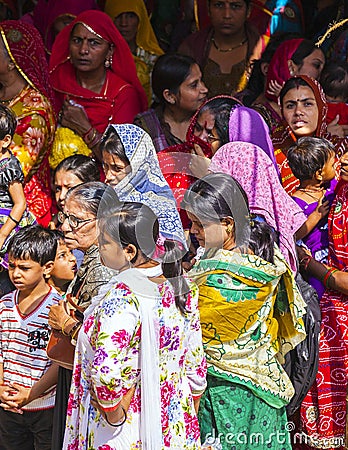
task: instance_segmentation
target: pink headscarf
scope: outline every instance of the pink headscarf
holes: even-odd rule
[[[292,59],[292,57],[304,39],[291,39],[286,41],[285,41],[278,47],[273,56],[268,68],[267,75],[265,94],[266,98],[272,101],[276,102],[279,100],[275,96],[268,93],[267,92],[271,80],[276,81],[281,85],[291,77],[288,65],[288,61]]]
[[[286,192],[281,185],[273,163],[261,148],[253,144],[242,142],[232,142],[220,147],[213,157],[209,168],[210,172],[220,172],[229,174],[239,182],[247,195],[251,213],[262,216],[266,221],[279,235],[279,247],[293,271],[297,272],[297,260],[294,235],[307,219],[302,210]]]

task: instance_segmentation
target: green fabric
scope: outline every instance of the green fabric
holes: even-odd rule
[[[208,386],[201,399],[198,417],[200,423],[202,443],[208,438],[214,438],[220,437],[222,450],[292,450],[290,436],[287,430],[287,420],[285,408],[277,409],[272,407],[256,396],[246,387],[207,375]],[[212,444],[211,440],[207,439],[207,443]]]

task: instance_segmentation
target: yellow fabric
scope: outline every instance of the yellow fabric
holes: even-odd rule
[[[294,393],[293,387],[281,364],[284,363],[284,355],[306,337],[302,318],[305,313],[305,304],[298,290],[291,271],[280,252],[276,249],[275,264],[269,263],[254,255],[240,254],[235,252],[220,250],[211,258],[201,261],[188,274],[199,285],[199,305],[203,339],[208,365],[211,373],[247,386],[259,396],[276,407],[280,407],[289,402]]]
[[[148,103],[150,106],[152,102],[152,98],[151,79],[150,81],[151,75],[151,71],[148,66],[140,57],[133,55],[134,60],[135,62],[137,74],[138,77],[140,82],[144,89],[148,99]]]
[[[54,141],[52,147],[51,152],[49,156],[49,163],[51,168],[55,169],[60,162],[64,159],[71,155],[80,154],[88,156],[91,156],[92,153],[90,149],[79,135],[78,135],[72,130],[68,128],[62,127],[58,127],[55,133]]]
[[[114,20],[119,15],[126,12],[133,12],[139,17],[139,25],[136,40],[137,45],[146,51],[159,56],[164,53],[159,45],[151,24],[143,0],[107,0],[106,2],[104,11]]]

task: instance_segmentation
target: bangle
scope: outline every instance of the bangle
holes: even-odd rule
[[[89,133],[85,134],[83,138],[86,144],[89,145],[95,139],[97,132],[98,131],[94,128],[92,128],[87,132]],[[89,135],[92,130],[92,134],[90,137]]]
[[[73,337],[73,335],[76,330],[81,324],[82,323],[78,321],[76,322],[75,322],[69,333],[70,336]]]
[[[312,259],[312,256],[308,255],[306,255],[300,260],[299,264],[304,271],[307,271],[308,267],[309,264]]]
[[[78,323],[77,326],[74,326],[75,329],[74,330],[72,334],[71,332],[71,340],[76,342],[76,337],[80,330],[82,325],[81,323]]]
[[[9,214],[8,217],[18,226],[20,222],[20,221],[17,220],[10,215],[12,214]]]
[[[87,132],[85,132],[82,136],[83,140],[85,140],[89,133],[92,131],[93,127],[92,125],[91,125]]]
[[[65,320],[61,328],[61,331],[63,335],[68,336],[69,336],[69,334],[65,332],[64,328],[67,323],[71,318],[71,316],[68,316]]]
[[[123,420],[119,423],[113,424],[115,423],[111,423],[107,418],[107,416],[105,413],[105,419],[108,424],[113,427],[118,427],[123,426],[127,419],[127,413],[124,408],[125,407],[121,406],[124,416]]]
[[[322,280],[323,285],[324,283],[325,288],[329,288],[329,282],[333,274],[339,270],[332,267],[328,269],[324,276]]]

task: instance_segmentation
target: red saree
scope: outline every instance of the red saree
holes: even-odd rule
[[[313,448],[342,450],[348,447],[344,446],[346,411],[346,399],[348,383],[348,297],[335,291],[327,290],[321,299],[320,304],[322,316],[322,322],[319,351],[319,367],[316,380],[301,406],[301,419],[303,440],[311,446],[299,446],[295,449]],[[337,194],[332,206],[328,221],[330,242],[329,247],[329,264],[343,271],[348,271],[348,183],[339,183]]]
[[[50,79],[54,90],[57,96],[59,110],[66,96],[83,106],[91,123],[99,132],[103,133],[109,124],[122,123],[132,123],[135,115],[147,109],[147,100],[146,95],[137,77],[134,60],[127,44],[116,28],[109,16],[100,11],[84,11],[73,22],[62,30],[57,37],[54,43],[50,60]],[[108,42],[114,46],[112,65],[107,71],[105,82],[100,94],[98,94],[80,86],[77,82],[74,68],[69,59],[69,40],[71,32],[76,23],[81,23],[99,35]]]
[[[53,94],[48,81],[48,69],[42,40],[38,31],[33,26],[21,21],[3,21],[0,25],[0,30],[2,39],[11,59],[20,73],[28,84],[19,94],[8,103],[17,116],[17,126],[11,147],[13,153],[21,163],[25,178],[24,190],[29,210],[33,213],[40,224],[46,227],[51,219],[51,199],[48,157],[51,146],[55,128],[55,117],[53,109]]]

